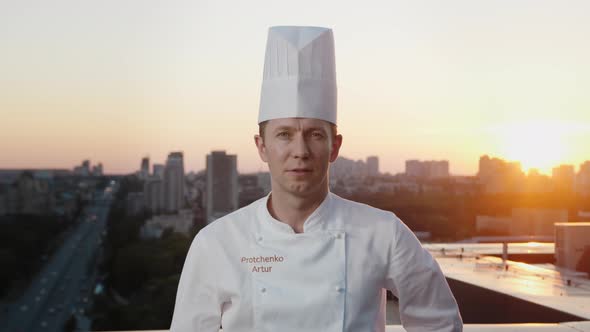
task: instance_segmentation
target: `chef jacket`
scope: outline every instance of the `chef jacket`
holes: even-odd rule
[[[179,284],[171,328],[171,332],[217,332],[222,325],[224,332],[260,331],[265,332],[322,332],[385,331],[386,288],[398,298],[401,322],[407,331],[462,331],[462,321],[456,302],[438,265],[403,222],[392,213],[344,199],[329,192],[323,202],[304,222],[304,233],[295,233],[290,226],[273,218],[267,208],[268,196],[213,222],[199,232],[193,241],[185,262]]]

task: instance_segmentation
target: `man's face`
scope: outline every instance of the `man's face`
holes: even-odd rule
[[[323,190],[327,190],[327,176],[329,164],[337,158],[342,141],[342,135],[332,136],[330,124],[323,120],[304,118],[286,118],[269,120],[262,136],[256,135],[255,139],[259,154],[262,160],[268,163],[274,192],[278,190],[298,196],[305,196]]]

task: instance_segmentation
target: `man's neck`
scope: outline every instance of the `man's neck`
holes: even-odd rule
[[[322,203],[328,193],[327,187],[326,189],[305,197],[297,196],[279,191],[273,191],[267,205],[270,214],[276,219],[291,226],[296,233],[304,233],[304,224],[307,219]]]

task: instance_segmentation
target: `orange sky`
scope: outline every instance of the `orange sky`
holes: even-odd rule
[[[93,3],[66,0],[32,6],[22,3],[0,4],[0,127],[0,168],[43,167],[71,168],[85,159],[104,162],[106,172],[123,173],[138,170],[141,157],[149,154],[153,162],[163,163],[169,151],[184,150],[186,170],[203,170],[205,155],[216,148],[237,155],[240,172],[265,170],[265,165],[258,160],[252,138],[255,132],[267,27],[292,24],[332,27],[335,34],[339,101],[339,130],[344,136],[342,155],[355,160],[378,154],[382,171],[402,172],[405,159],[448,159],[453,174],[476,174],[479,156],[484,154],[522,161],[524,168],[537,167],[547,174],[558,163],[578,164],[590,158],[590,72],[589,19],[590,2],[582,1],[494,1],[474,1],[463,0],[408,2],[372,1],[348,7],[336,1],[302,1],[288,5],[267,1],[232,2],[224,1],[174,1],[164,7],[157,1],[104,1]]]

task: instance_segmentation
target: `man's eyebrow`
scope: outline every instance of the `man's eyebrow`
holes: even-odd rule
[[[297,129],[295,127],[286,125],[282,125],[273,129],[272,132],[275,132],[284,130],[291,131],[296,131]],[[312,127],[304,129],[305,132],[317,131],[321,131],[325,133],[328,132],[322,127]]]
[[[325,133],[328,132],[324,129],[326,128],[320,127],[310,127],[305,130],[306,132],[317,131],[321,131]]]
[[[291,126],[282,125],[284,126],[275,127],[277,128],[273,129],[273,132],[275,132],[283,130],[294,130],[294,127],[289,127]]]

